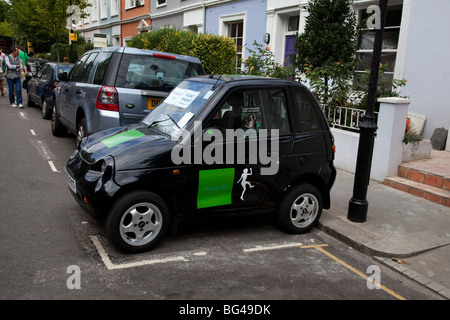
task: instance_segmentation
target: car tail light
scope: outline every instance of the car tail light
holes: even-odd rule
[[[96,107],[97,109],[113,111],[119,111],[119,108],[118,93],[115,87],[104,86],[100,88],[97,98],[96,103]]]
[[[154,53],[153,56],[157,58],[172,60],[175,60],[176,57],[171,55],[162,54],[158,53]]]
[[[57,87],[58,83],[57,81],[56,81],[52,83],[51,88],[52,91]]]

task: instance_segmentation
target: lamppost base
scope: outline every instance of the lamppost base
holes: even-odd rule
[[[362,223],[366,221],[367,214],[368,210],[368,203],[366,199],[362,200],[351,198],[349,202],[348,214],[347,216],[348,220],[352,221],[353,222]]]

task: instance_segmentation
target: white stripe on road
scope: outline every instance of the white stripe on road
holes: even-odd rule
[[[60,171],[59,172],[53,163],[53,161],[48,161],[49,164],[53,172],[55,172],[59,173]]]
[[[108,255],[101,244],[96,236],[91,236],[90,238],[94,244],[104,264],[108,270],[123,269],[135,267],[147,265],[151,265],[161,263],[173,262],[178,261],[186,261],[185,257],[180,256],[176,257],[170,257],[162,259],[146,260],[128,263],[120,264],[115,264],[110,260]]]
[[[36,136],[36,134],[34,130],[32,129],[30,129],[31,134],[34,136]]]
[[[286,248],[299,247],[300,247],[304,244],[300,243],[290,243],[286,244],[277,245],[267,246],[257,246],[253,248],[245,249],[242,251],[247,252],[262,251],[269,250],[273,250]]]

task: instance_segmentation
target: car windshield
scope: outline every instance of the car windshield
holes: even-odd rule
[[[176,140],[181,134],[183,129],[186,128],[195,115],[199,113],[206,104],[214,92],[215,82],[204,82],[189,80],[185,80],[172,90],[170,94],[145,118],[142,121],[144,124],[155,128],[167,134]]]
[[[123,54],[118,73],[116,83],[116,87],[150,90],[164,91],[169,92],[183,80],[190,77],[200,75],[200,65],[191,63],[183,60],[169,59],[164,59],[149,55],[142,55]]]

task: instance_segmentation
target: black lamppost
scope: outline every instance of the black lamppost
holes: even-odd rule
[[[353,197],[350,199],[347,218],[351,221],[356,222],[366,222],[368,207],[368,202],[366,198],[370,175],[371,166],[375,134],[377,127],[375,122],[374,111],[376,100],[379,67],[381,58],[382,40],[385,24],[388,0],[379,0],[379,6],[375,11],[375,29],[374,27],[375,36],[371,69],[368,91],[366,112],[359,126],[360,130],[360,136],[357,159],[354,182]]]

